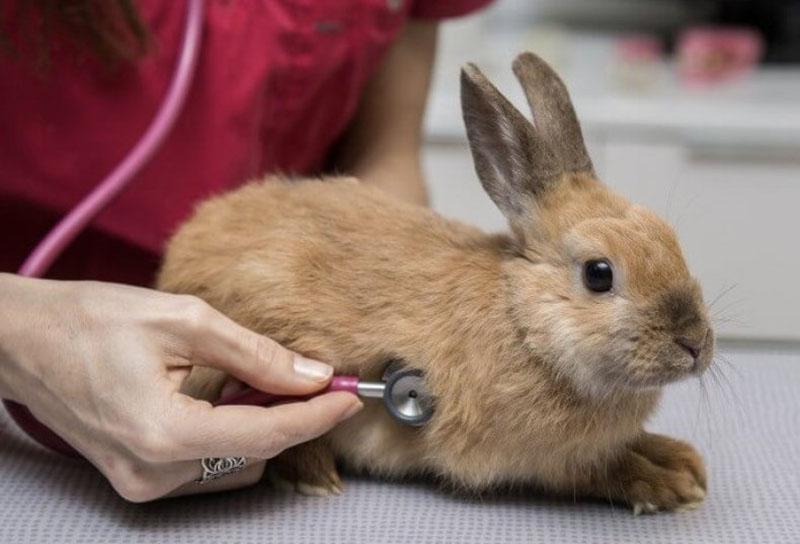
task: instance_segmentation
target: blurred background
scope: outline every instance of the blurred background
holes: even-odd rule
[[[505,228],[505,221],[482,190],[474,173],[461,120],[458,90],[459,70],[465,61],[476,62],[521,111],[528,113],[524,98],[510,70],[512,59],[522,50],[536,51],[554,65],[569,86],[599,178],[633,200],[653,208],[676,227],[691,268],[702,283],[707,301],[712,302],[720,338],[745,345],[800,343],[800,69],[800,0],[498,0],[494,6],[476,16],[444,25],[426,124],[425,165],[433,206],[444,214],[494,231]]]

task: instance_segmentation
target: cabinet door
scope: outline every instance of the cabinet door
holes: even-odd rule
[[[610,140],[604,145],[601,178],[631,199],[651,207],[676,227],[690,267],[702,284],[707,301],[713,302],[712,313],[717,319],[717,332],[722,337],[780,340],[800,340],[800,186],[800,154],[734,146],[716,148],[688,143],[664,141],[639,142]]]

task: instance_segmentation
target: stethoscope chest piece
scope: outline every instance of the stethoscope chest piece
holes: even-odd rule
[[[422,371],[416,369],[404,367],[401,362],[393,362],[387,368],[383,377],[385,384],[383,396],[384,405],[391,416],[401,423],[412,426],[422,426],[430,420],[434,412],[434,405],[433,398],[425,383]]]

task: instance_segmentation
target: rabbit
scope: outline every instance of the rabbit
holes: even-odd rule
[[[470,63],[460,72],[463,115],[476,171],[484,190],[509,220],[510,233],[489,234],[420,206],[405,203],[350,178],[260,180],[202,203],[168,243],[158,281],[160,290],[196,295],[236,321],[304,355],[331,363],[337,372],[378,380],[387,361],[399,359],[422,372],[436,403],[434,417],[422,428],[403,426],[391,418],[379,402],[367,401],[365,410],[319,439],[293,448],[267,463],[267,473],[277,482],[307,493],[325,495],[342,491],[336,463],[389,480],[422,474],[456,490],[479,493],[505,486],[530,486],[557,495],[596,497],[626,503],[636,514],[696,508],[705,499],[707,482],[703,459],[690,444],[643,430],[667,384],[702,373],[713,362],[714,336],[698,282],[690,275],[674,231],[653,212],[627,201],[596,178],[568,92],[555,71],[536,55],[525,52],[512,65],[535,117],[535,127]],[[186,393],[214,400],[227,377],[217,371],[196,366],[184,386]]]

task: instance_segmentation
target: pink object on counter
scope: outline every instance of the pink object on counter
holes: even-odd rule
[[[616,49],[618,57],[622,60],[628,62],[655,61],[659,60],[662,54],[662,42],[658,37],[645,34],[634,34],[619,38],[616,43]]]
[[[615,58],[613,74],[622,91],[645,92],[653,88],[658,84],[661,73],[663,50],[662,42],[656,35],[642,34],[630,34],[618,38],[615,44]]]
[[[705,85],[730,80],[750,72],[760,60],[764,51],[763,39],[757,30],[748,28],[724,27],[696,27],[684,31],[679,38],[676,49],[681,77],[686,83]]]
[[[289,396],[272,394],[250,388],[248,388],[243,391],[232,394],[215,402],[215,406],[226,405],[243,405],[266,406],[282,402],[305,400],[324,393],[340,391],[347,392],[358,395],[358,390],[359,378],[355,376],[334,376],[328,386],[319,392],[304,396]]]

